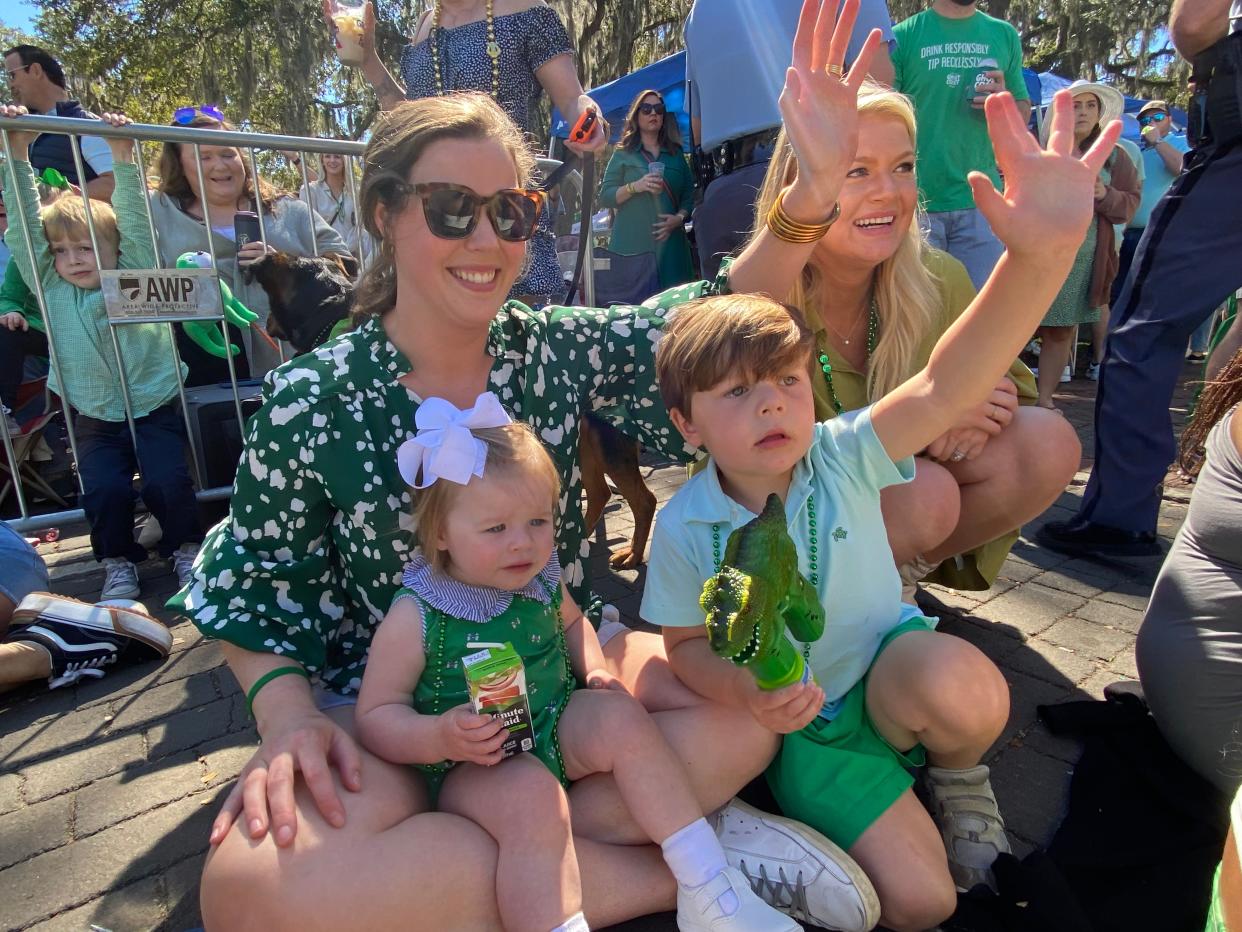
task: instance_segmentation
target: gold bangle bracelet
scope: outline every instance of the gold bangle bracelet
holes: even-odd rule
[[[832,212],[825,222],[818,224],[806,224],[795,220],[787,214],[783,206],[785,191],[780,191],[767,215],[766,224],[770,231],[780,240],[795,244],[808,244],[816,242],[822,238],[839,216],[840,212],[839,202],[835,203]]]

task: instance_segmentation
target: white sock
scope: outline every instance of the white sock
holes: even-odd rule
[[[579,912],[565,920],[565,922],[552,929],[551,932],[590,932],[589,927],[584,917],[583,912]]]
[[[713,829],[705,818],[699,818],[666,838],[661,844],[664,859],[679,884],[686,887],[698,887],[711,880],[728,867],[725,853]],[[735,895],[730,891],[722,895],[718,901],[724,916],[732,915],[740,906]]]

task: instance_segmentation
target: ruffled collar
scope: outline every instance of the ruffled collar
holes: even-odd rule
[[[509,607],[515,595],[539,601],[546,605],[551,604],[553,594],[560,588],[561,570],[557,554],[554,549],[547,564],[527,585],[518,590],[506,590],[467,584],[433,568],[420,551],[406,567],[403,573],[402,583],[430,606],[450,616],[483,624],[501,614]]]

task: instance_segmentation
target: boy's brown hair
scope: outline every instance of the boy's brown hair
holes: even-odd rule
[[[85,205],[80,197],[68,196],[58,198],[39,212],[46,238],[50,244],[59,240],[90,240]],[[110,243],[114,248],[119,249],[119,233],[116,216],[112,207],[103,201],[91,199],[91,217],[98,241]]]
[[[531,428],[525,423],[513,423],[499,427],[471,430],[472,435],[486,443],[488,448],[484,469],[484,479],[523,477],[546,485],[554,502],[559,494],[560,478],[554,462]],[[446,479],[441,479],[424,489],[414,491],[414,511],[417,537],[425,558],[433,568],[444,572],[448,564],[448,554],[436,547],[435,542],[441,533],[453,503],[466,487]],[[482,481],[472,477],[471,483]]]
[[[767,378],[794,364],[809,368],[815,337],[799,310],[762,295],[739,294],[701,298],[681,306],[671,316],[656,351],[656,372],[660,393],[668,409],[675,409],[688,419],[691,415],[691,398],[694,393],[709,389],[736,373],[759,379]]]

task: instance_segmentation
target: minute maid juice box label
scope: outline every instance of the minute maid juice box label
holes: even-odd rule
[[[502,748],[504,758],[534,749],[532,722],[527,692],[524,666],[520,657],[510,643],[475,643],[467,646],[478,649],[463,658],[462,662],[474,711],[479,714],[490,714],[496,717],[510,733]]]

